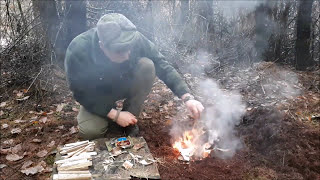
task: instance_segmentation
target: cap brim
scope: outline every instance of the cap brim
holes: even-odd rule
[[[120,36],[111,42],[108,47],[110,50],[115,51],[130,49],[135,42],[136,42],[138,35],[137,31],[123,31]]]

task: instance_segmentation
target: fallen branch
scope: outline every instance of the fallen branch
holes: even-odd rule
[[[39,72],[32,82],[27,89],[26,92],[26,94],[34,83],[35,81],[41,73],[43,69],[42,66]]]

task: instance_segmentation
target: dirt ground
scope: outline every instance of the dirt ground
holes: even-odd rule
[[[307,72],[296,72],[300,85],[301,93],[293,98],[282,99],[277,97],[267,99],[265,90],[255,81],[251,70],[247,72],[247,85],[229,86],[238,84],[233,77],[238,77],[235,69],[222,69],[205,74],[207,77],[217,80],[224,89],[239,89],[247,104],[247,111],[240,123],[235,128],[237,133],[244,145],[231,159],[220,159],[213,156],[199,161],[193,161],[186,163],[178,160],[179,153],[172,146],[172,140],[170,134],[171,127],[177,118],[183,118],[179,112],[183,109],[183,105],[161,81],[157,80],[145,103],[144,109],[139,118],[139,123],[141,134],[146,140],[153,155],[157,160],[160,173],[162,179],[240,179],[250,180],[257,179],[261,180],[270,179],[320,179],[320,164],[319,91],[319,71]],[[0,179],[48,179],[52,171],[53,158],[56,154],[55,149],[58,145],[78,141],[76,116],[80,105],[74,101],[61,73],[53,73],[55,80],[55,85],[51,90],[35,87],[26,92],[28,86],[4,90],[1,100],[1,151],[0,160],[1,168]],[[31,166],[41,165],[43,169],[33,175],[27,175],[21,172],[22,166],[26,164],[32,160]],[[264,65],[264,76],[283,70],[283,67],[278,67],[274,64]],[[192,74],[184,76],[191,88],[197,85],[197,75]],[[243,72],[240,68],[237,72]],[[17,155],[12,158],[12,154]]]

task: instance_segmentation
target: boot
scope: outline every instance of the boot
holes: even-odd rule
[[[139,128],[137,124],[133,125],[132,125],[125,127],[125,132],[126,136],[137,137],[139,134]]]

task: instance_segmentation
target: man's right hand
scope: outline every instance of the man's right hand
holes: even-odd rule
[[[127,127],[127,126],[136,124],[137,122],[137,118],[131,113],[127,111],[121,111],[119,114],[119,115],[116,122],[117,124],[123,127]],[[113,120],[116,118],[117,111],[116,109],[110,109],[112,110],[108,113],[107,117]]]
[[[137,120],[135,116],[131,113],[127,111],[121,111],[118,118],[116,122],[117,124],[123,127],[127,127],[127,126],[136,124],[137,122]]]

